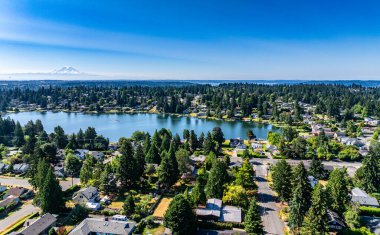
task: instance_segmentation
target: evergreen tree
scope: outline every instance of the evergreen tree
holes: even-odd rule
[[[206,194],[208,198],[222,198],[224,189],[225,182],[226,184],[228,180],[227,166],[224,162],[219,160],[215,160],[209,174],[208,180],[205,189]]]
[[[48,170],[49,166],[50,167],[48,163],[42,158],[43,159],[39,159],[36,165],[36,169],[34,174],[33,174],[31,179],[30,182],[34,189],[41,189],[43,185],[44,181],[45,177],[46,179],[46,174]]]
[[[309,174],[319,180],[325,178],[326,172],[324,169],[323,164],[321,160],[316,158],[317,157],[313,156],[310,166],[309,170]]]
[[[135,204],[133,196],[130,194],[129,194],[124,202],[123,208],[125,213],[128,215],[130,215],[134,213],[135,211]]]
[[[196,177],[196,182],[191,194],[193,203],[195,205],[201,204],[205,204],[206,203],[206,199],[205,188],[207,181],[207,176],[204,172],[203,174],[199,174],[197,178]]]
[[[247,213],[245,217],[244,226],[246,232],[250,235],[259,235],[263,234],[263,228],[262,224],[259,210],[256,199],[254,198],[253,198],[250,203],[250,205]]]
[[[291,197],[292,190],[291,183],[292,170],[290,165],[285,161],[287,160],[281,160],[275,164],[273,167],[272,172],[273,190],[277,193],[280,200],[283,201],[289,201]]]
[[[116,181],[113,173],[111,164],[106,164],[102,173],[101,172],[99,189],[107,195],[110,193],[116,192],[117,184],[116,186]]]
[[[161,159],[160,155],[159,150],[156,145],[152,143],[151,147],[148,153],[145,158],[145,159],[147,163],[151,163],[160,164],[161,160]]]
[[[213,140],[212,136],[210,132],[208,132],[206,136],[206,138],[203,144],[203,147],[205,154],[209,154],[211,152],[215,152],[215,144]]]
[[[328,226],[327,223],[328,219],[327,212],[327,196],[321,184],[317,184],[313,190],[311,206],[307,213],[302,225],[301,234],[309,235],[322,234],[327,234],[328,230]]]
[[[190,133],[188,129],[184,129],[183,132],[183,138],[184,140],[188,140],[190,136]]]
[[[41,209],[43,213],[57,213],[62,209],[64,204],[62,190],[57,179],[56,179],[54,175],[51,167],[49,167],[44,180],[43,185],[38,191],[36,196],[35,201],[37,204]]]
[[[329,195],[329,204],[331,209],[341,215],[345,212],[350,200],[348,188],[347,175],[346,171],[344,169],[342,170],[338,169],[334,169],[330,174],[327,186],[327,190]]]
[[[147,155],[151,147],[151,139],[149,133],[146,133],[146,134],[143,146],[144,154]]]
[[[377,143],[375,143],[371,145],[370,150],[368,156],[367,156],[363,159],[361,168],[356,172],[355,177],[356,181],[357,181],[359,186],[364,190],[369,193],[379,192],[380,190],[380,145]]]
[[[58,126],[54,128],[55,139],[54,141],[57,147],[61,149],[65,148],[68,143],[67,137],[64,132],[63,128],[60,126]]]
[[[196,228],[196,218],[189,201],[184,195],[179,194],[174,197],[170,204],[166,213],[164,217],[164,226],[170,228],[174,235],[188,235],[195,234]]]
[[[134,157],[134,154],[132,144],[130,140],[125,138],[121,138],[119,141],[119,150],[121,154],[117,159],[118,166],[116,172],[119,180],[121,184],[121,190],[123,191],[127,189],[125,188],[132,186],[135,182],[137,178],[136,165],[136,161]]]
[[[13,144],[18,147],[20,147],[25,143],[24,134],[23,130],[20,123],[18,121],[17,123],[14,130],[14,135]]]
[[[173,185],[178,179],[179,176],[178,163],[175,156],[173,144],[171,146],[168,153],[166,153],[162,160],[162,161],[158,169],[158,173],[159,181],[164,188],[166,189]]]
[[[307,172],[304,166],[303,161],[294,169],[293,176],[293,192],[292,199],[290,205],[289,226],[293,232],[293,233],[298,234],[299,230],[302,225],[304,217],[309,209],[311,202],[310,203],[311,195],[311,187],[308,178]]]
[[[78,148],[78,143],[76,137],[76,136],[77,135],[73,134],[71,135],[70,135],[68,143],[66,147],[68,149],[74,150]]]
[[[145,169],[146,164],[145,161],[145,157],[144,153],[143,148],[140,144],[138,144],[135,150],[134,157],[136,164],[136,179],[138,179],[143,176]]]

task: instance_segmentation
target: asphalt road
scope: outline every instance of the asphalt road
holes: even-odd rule
[[[353,162],[333,161],[323,161],[325,168],[341,168],[346,167],[347,171],[350,176],[354,176],[355,173],[357,169],[361,166],[361,162]],[[254,164],[256,163],[260,163],[265,165],[269,163],[272,164],[276,164],[276,162],[280,160],[278,159],[270,159],[264,158],[266,159],[260,158],[254,158],[249,161]],[[295,160],[286,159],[286,160],[290,165],[294,166],[298,164],[302,161],[303,161],[307,169],[310,164],[311,160]]]
[[[0,179],[0,183],[1,185],[10,186],[16,187],[17,186],[23,187],[31,189],[31,185],[29,184],[28,179],[24,178],[9,177],[5,177],[1,176]],[[78,178],[74,178],[72,183],[71,178],[65,181],[60,181],[60,184],[62,188],[62,190],[65,190],[71,187],[73,182],[73,184],[78,184],[80,183],[80,179]]]
[[[26,216],[38,211],[39,209],[30,203],[22,205],[17,211],[15,211],[11,214],[5,218],[0,220],[0,232],[4,230],[18,220]]]
[[[272,191],[269,187],[268,183],[266,179],[266,165],[257,165],[255,171],[256,169],[256,182],[258,186],[258,197],[260,208],[261,216],[263,223],[265,234],[282,235],[284,234],[284,225],[282,221],[278,218],[278,213],[280,209],[276,205],[276,199]]]

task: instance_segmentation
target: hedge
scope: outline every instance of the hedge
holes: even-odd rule
[[[380,217],[380,208],[369,207],[365,206],[361,206],[360,209],[361,215],[366,216],[373,216]]]

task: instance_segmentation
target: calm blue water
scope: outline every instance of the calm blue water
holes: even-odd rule
[[[246,138],[247,129],[252,129],[258,138],[266,139],[268,131],[280,131],[280,129],[271,125],[259,124],[251,122],[245,122],[239,121],[231,122],[212,120],[200,119],[188,117],[178,117],[169,115],[147,114],[92,114],[74,113],[56,112],[58,113],[48,112],[44,113],[38,112],[21,112],[7,115],[13,119],[19,121],[22,125],[26,124],[29,120],[35,120],[40,119],[44,126],[45,130],[49,133],[53,131],[54,127],[58,125],[62,126],[67,134],[76,133],[80,128],[85,129],[89,126],[95,127],[96,131],[112,141],[116,141],[121,137],[129,137],[134,131],[138,130],[148,132],[151,134],[157,129],[166,128],[171,130],[173,134],[178,133],[181,137],[184,129],[194,130],[198,135],[202,132],[210,131],[217,126],[221,127],[226,139],[239,137]]]

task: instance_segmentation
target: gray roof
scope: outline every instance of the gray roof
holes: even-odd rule
[[[343,221],[339,216],[338,214],[330,210],[327,210],[328,221],[328,225],[330,226],[333,225],[337,225],[342,227],[342,228],[346,227],[344,222]]]
[[[356,196],[352,196],[351,201],[355,203],[359,203],[362,206],[368,206],[375,207],[379,207],[379,204],[376,198],[370,197]]]
[[[226,222],[241,223],[242,221],[242,213],[241,208],[240,208],[233,206],[224,206],[222,209],[222,214],[220,218],[221,223],[222,222]]]
[[[52,226],[57,220],[52,214],[48,213],[44,215],[43,215],[32,223],[31,225],[23,229],[19,234],[22,235],[38,235],[40,234]]]
[[[352,193],[351,201],[359,204],[362,206],[366,206],[379,207],[379,203],[376,198],[369,196],[364,190],[360,190],[362,189],[355,187],[357,188],[352,189],[351,193]]]
[[[368,197],[369,195],[364,191],[357,187],[356,187],[354,188],[353,188],[351,192],[353,196],[357,196]]]
[[[84,188],[75,193],[73,197],[75,197],[80,194],[81,194],[87,198],[89,200],[90,200],[96,195],[98,195],[98,191],[96,187],[90,186],[86,188]]]
[[[81,223],[69,233],[69,235],[86,235],[90,233],[90,232],[95,233],[103,233],[119,235],[127,235],[132,234],[135,228],[136,223],[134,222],[120,221],[111,220],[107,221],[105,219],[93,218],[88,218],[84,220]]]
[[[219,218],[221,214],[222,202],[222,200],[218,199],[208,199],[206,204],[206,208],[200,208],[195,211],[198,216],[212,216],[217,217]]]

